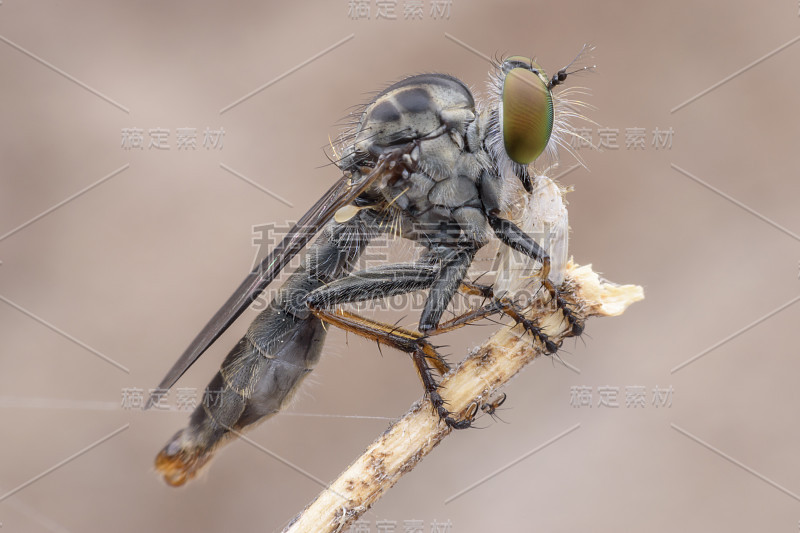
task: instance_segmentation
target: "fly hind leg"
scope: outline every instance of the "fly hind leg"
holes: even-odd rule
[[[431,363],[442,376],[449,370],[449,366],[426,339],[426,335],[369,319],[340,310],[332,311],[337,304],[375,299],[420,290],[431,289],[434,294],[428,299],[421,323],[438,320],[440,315],[439,306],[446,307],[453,295],[448,293],[452,285],[454,293],[459,285],[451,270],[453,262],[438,263],[427,261],[421,261],[413,264],[389,265],[365,270],[335,281],[310,293],[306,301],[315,316],[342,329],[410,354],[417,370],[425,391],[438,415],[449,426],[456,429],[469,428],[475,409],[471,409],[464,420],[456,420],[447,409],[431,369]],[[436,302],[431,311],[430,301]]]
[[[331,311],[311,306],[312,312],[319,318],[346,331],[352,332],[360,336],[394,348],[407,353],[411,356],[423,385],[425,392],[438,416],[450,427],[457,429],[463,429],[470,426],[475,413],[474,407],[467,414],[465,419],[458,420],[453,417],[451,412],[447,410],[444,400],[439,392],[439,386],[434,378],[429,361],[441,373],[445,373],[450,368],[436,351],[434,346],[425,339],[420,333],[365,318],[358,315],[341,310]]]

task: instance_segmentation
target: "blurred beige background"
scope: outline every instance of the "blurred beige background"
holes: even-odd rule
[[[123,389],[152,387],[252,266],[252,225],[297,219],[338,176],[322,152],[350,107],[404,74],[447,71],[484,93],[488,64],[445,36],[445,32],[488,55],[530,54],[551,72],[568,63],[585,42],[596,44],[596,71],[567,81],[591,89],[592,117],[600,126],[618,130],[618,149],[579,151],[589,167],[568,173],[573,255],[615,281],[644,285],[647,299],[616,319],[591,320],[581,341],[566,343],[561,356],[581,372],[541,359],[510,384],[500,423],[484,417],[480,428],[452,435],[363,517],[370,532],[386,520],[400,531],[417,519],[426,531],[449,522],[449,531],[796,531],[800,522],[800,447],[797,332],[800,305],[789,306],[743,333],[744,328],[795,299],[800,291],[800,228],[798,167],[800,44],[792,44],[672,114],[672,109],[800,35],[797,2],[495,2],[451,0],[449,18],[435,21],[425,0],[422,20],[404,20],[404,0],[397,0],[397,20],[377,20],[374,0],[369,19],[352,20],[346,0],[327,2],[27,2],[4,0],[0,6],[0,324],[0,495],[15,490],[115,431],[119,433],[0,501],[2,532],[277,531],[321,490],[315,482],[244,441],[228,445],[204,478],[178,491],[165,486],[152,470],[154,454],[187,419],[187,412],[145,412],[120,408]],[[289,411],[249,433],[254,442],[325,482],[333,478],[422,393],[408,358],[333,331],[322,361]],[[238,322],[178,384],[203,388],[248,321]],[[168,150],[122,148],[123,129],[169,129]],[[448,504],[445,500],[579,424],[578,428]],[[490,330],[476,327],[447,340],[454,360]],[[338,47],[221,114],[220,110],[351,35]],[[178,150],[176,129],[197,128],[197,150]],[[645,386],[646,407],[625,407],[626,388]],[[651,143],[654,129],[674,131],[671,149],[656,149]],[[117,174],[18,231],[7,234],[121,168]],[[202,147],[204,129],[225,130],[222,148]],[[628,128],[645,130],[645,149],[625,149]],[[602,386],[618,389],[617,408],[598,407]],[[652,405],[653,388],[672,388],[671,407]],[[291,208],[241,180],[222,164],[290,202]],[[571,403],[576,386],[592,392],[592,408]],[[126,373],[66,336],[119,363]],[[740,332],[687,366],[671,370]],[[574,157],[563,154],[562,170],[575,165]],[[720,190],[717,194],[671,164]]]

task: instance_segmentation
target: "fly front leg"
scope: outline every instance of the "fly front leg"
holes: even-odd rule
[[[504,314],[514,320],[517,325],[521,325],[527,332],[540,341],[548,353],[555,353],[558,348],[533,320],[527,319],[524,315],[524,310],[517,304],[507,298],[496,298],[492,286],[479,284],[464,279],[461,283],[461,291],[467,294],[479,296],[491,300],[485,305],[471,310],[439,324],[433,329],[425,333],[428,337],[452,331],[486,318],[499,314]],[[569,310],[565,308],[561,308],[566,317]]]
[[[583,331],[583,324],[577,319],[565,300],[561,297],[557,288],[549,278],[550,266],[550,258],[546,251],[533,239],[512,222],[490,213],[488,220],[495,233],[503,243],[515,250],[542,263],[541,277],[543,285],[550,295],[557,308],[561,310],[565,319],[571,327],[571,336],[579,336]]]
[[[548,353],[555,353],[558,348],[541,329],[532,321],[524,317],[523,310],[513,302],[505,298],[496,299],[492,296],[489,303],[479,308],[467,312],[440,324],[434,329],[428,332],[426,336],[431,336],[449,332],[488,317],[499,314],[504,314],[514,320],[516,324],[520,325],[535,338],[540,340]]]

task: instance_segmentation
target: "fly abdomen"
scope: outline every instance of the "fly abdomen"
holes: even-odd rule
[[[287,404],[305,376],[312,370],[318,361],[326,332],[320,320],[311,314],[305,302],[308,294],[328,281],[349,273],[356,258],[363,248],[365,236],[357,220],[350,225],[329,228],[310,249],[307,264],[292,274],[269,305],[253,322],[245,335],[229,353],[215,376],[206,388],[202,402],[192,414],[188,426],[177,433],[156,457],[156,467],[169,485],[178,486],[193,478],[210,459],[217,447],[242,430],[275,414]]]
[[[188,427],[178,432],[159,454],[156,460],[156,467],[170,485],[181,485],[196,475],[199,470],[211,457],[215,448],[237,432],[256,422],[265,420],[285,406],[303,379],[315,366],[319,358],[325,334],[321,321],[313,316],[297,317],[284,307],[288,303],[278,298],[258,316],[245,335],[229,353],[218,372],[206,388],[202,401],[192,414]],[[295,281],[309,281],[304,270],[294,275],[305,279]],[[286,284],[292,285],[292,277]]]

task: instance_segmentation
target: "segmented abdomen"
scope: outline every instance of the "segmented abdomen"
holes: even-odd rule
[[[358,219],[347,225],[331,224],[310,249],[306,264],[289,277],[271,303],[253,322],[245,335],[229,353],[218,372],[206,388],[202,402],[191,415],[189,425],[174,436],[156,457],[156,467],[170,485],[181,485],[196,476],[201,467],[208,462],[216,448],[228,438],[251,425],[264,420],[284,407],[305,376],[312,370],[318,361],[326,332],[321,321],[312,315],[306,304],[307,294],[329,281],[349,273],[368,238]]]

